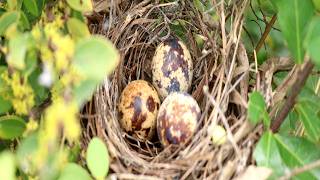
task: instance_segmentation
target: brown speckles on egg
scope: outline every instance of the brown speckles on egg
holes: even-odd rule
[[[176,38],[172,38],[165,41],[158,46],[154,55],[152,63],[153,83],[159,93],[160,97],[163,99],[172,92],[186,92],[190,89],[193,73],[193,65],[190,53],[184,44]]]
[[[160,107],[157,120],[157,129],[159,138],[161,142],[164,146],[171,144],[177,144],[186,143],[189,138],[192,137],[196,130],[197,124],[199,120],[200,116],[200,109],[197,103],[191,96],[186,93],[172,93],[166,98]]]
[[[155,89],[151,86],[146,81],[140,80],[130,82],[123,91],[121,95],[119,105],[120,123],[123,129],[129,134],[141,140],[151,139],[155,131],[156,119],[159,107],[156,105],[160,103],[158,95]]]
[[[155,104],[156,105],[152,96],[149,96],[147,100],[147,107],[150,112],[153,112],[155,108]]]

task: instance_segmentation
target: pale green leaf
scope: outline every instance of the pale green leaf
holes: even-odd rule
[[[297,104],[296,104],[295,108],[299,114],[299,116],[305,128],[306,132],[308,136],[312,141],[316,142],[320,140],[320,119],[314,112],[316,111],[311,107],[309,102],[305,101],[302,101]]]
[[[108,174],[109,166],[109,157],[106,145],[104,143],[102,140],[96,137],[95,136],[90,142],[88,146],[86,157],[87,164],[90,171],[93,176],[98,179],[102,179]]]
[[[319,16],[315,16],[310,23],[306,37],[305,41],[304,42],[304,46],[306,49],[311,58],[312,61],[316,64],[320,66],[320,53],[319,49],[320,45],[320,18]]]
[[[16,179],[15,176],[15,159],[14,154],[8,151],[5,151],[0,154],[0,179],[5,180],[12,180]]]
[[[24,173],[28,174],[34,171],[34,167],[32,162],[33,158],[37,152],[38,148],[38,134],[33,134],[23,139],[23,140],[18,148],[17,153],[17,157],[20,168]]]
[[[308,49],[307,49],[312,61],[318,66],[320,66],[320,53],[319,49],[320,45],[320,36],[317,37],[311,41],[308,45]]]
[[[282,176],[287,168],[283,162],[282,162],[281,158],[276,142],[272,133],[273,132],[268,131],[263,134],[258,143],[254,151],[253,156],[256,161],[258,166],[262,166],[267,167],[272,169],[273,171],[272,177],[277,177]]]
[[[315,16],[311,21],[309,24],[307,34],[306,32],[306,36],[304,42],[304,47],[307,48],[308,48],[310,42],[315,38],[319,37],[320,33],[320,18],[319,16]]]
[[[259,122],[261,121],[259,120],[263,120],[265,126],[269,127],[270,123],[270,120],[268,115],[266,111],[266,105],[263,97],[259,92],[255,91],[256,92],[252,92],[249,96],[248,113],[249,121],[250,119],[251,123],[255,124]]]
[[[12,106],[11,102],[7,100],[0,96],[0,115],[5,113],[9,111],[12,107]]]
[[[71,8],[72,8],[78,11],[85,12],[90,12],[94,9],[93,8],[92,0],[67,0],[67,2]]]
[[[80,84],[75,87],[73,91],[74,93],[74,97],[77,103],[77,104],[81,106],[85,101],[89,100],[93,93],[96,89],[99,82],[94,80],[85,80],[80,83]]]
[[[205,7],[201,1],[199,0],[193,0],[193,3],[195,7],[196,7],[198,11],[203,12],[205,11]]]
[[[301,167],[305,165],[320,159],[320,152],[318,147],[317,146],[306,139],[297,137],[282,136],[275,134],[277,135],[274,135],[282,160],[286,165],[287,167],[294,168]],[[315,169],[308,171],[307,171],[296,176],[295,175],[295,179],[317,179],[320,175],[320,169],[318,168],[319,169]]]
[[[111,42],[104,38],[96,36],[91,37],[86,39],[82,41],[77,44],[74,58],[75,66],[83,76],[89,79],[97,80],[99,81],[103,80],[106,76],[112,72],[118,63],[119,59],[119,55],[117,51]]]
[[[19,13],[15,11],[11,11],[4,13],[0,18],[0,36],[4,35],[4,34],[9,26],[17,22],[19,18]]]
[[[89,30],[86,24],[78,19],[76,18],[69,18],[67,22],[67,24],[68,30],[71,35],[76,38],[81,38],[88,37],[90,34]]]
[[[16,8],[18,3],[17,0],[7,0],[7,2],[9,10],[15,10]]]
[[[19,34],[11,39],[9,42],[9,52],[7,56],[7,61],[11,66],[21,70],[25,68],[25,58],[28,46],[29,34]]]
[[[119,55],[116,49],[111,42],[102,37],[94,36],[89,37],[91,38],[87,38],[79,42],[76,47],[74,59],[75,68],[80,74],[83,78],[80,84],[77,85],[74,90],[75,98],[80,105],[85,101],[92,95],[94,91],[96,86],[97,86],[114,70],[117,65],[119,61]]]
[[[276,5],[278,10],[278,20],[283,34],[287,42],[289,50],[290,50],[294,58],[295,62],[300,64],[303,62],[305,51],[303,47],[303,43],[305,36],[306,28],[311,20],[314,13],[314,8],[311,0],[275,0],[273,1]]]
[[[0,138],[7,139],[12,139],[21,136],[24,131],[26,127],[26,124],[23,119],[17,116],[7,115],[9,116],[1,116],[0,119]]]
[[[320,12],[320,0],[313,0],[314,5],[316,9],[316,10]]]
[[[63,169],[58,180],[69,180],[73,179],[80,180],[91,180],[91,178],[87,171],[77,164],[73,163],[68,163]]]

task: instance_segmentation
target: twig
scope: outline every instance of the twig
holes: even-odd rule
[[[307,171],[314,169],[318,167],[320,167],[320,160],[316,160],[318,161],[315,161],[306,165],[294,169],[289,173],[279,178],[281,180],[286,180],[291,178],[292,177]]]
[[[279,128],[284,120],[287,116],[291,109],[294,107],[296,98],[303,87],[306,81],[314,66],[314,64],[309,60],[307,60],[304,65],[302,69],[298,72],[299,75],[296,80],[295,84],[293,84],[291,89],[291,93],[285,102],[278,116],[272,121],[271,129],[275,134],[279,129]]]
[[[266,38],[267,38],[268,35],[272,28],[272,27],[274,24],[277,18],[277,15],[275,14],[270,21],[266,26],[265,30],[257,45],[255,49],[256,52],[259,52],[260,49],[264,43]]]
[[[31,118],[36,120],[40,118],[41,116],[41,115],[46,108],[52,103],[51,96],[50,94],[49,97],[44,100],[41,104],[37,106],[32,108],[29,114],[29,115]]]

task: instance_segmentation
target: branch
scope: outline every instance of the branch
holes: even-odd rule
[[[290,179],[292,177],[307,171],[314,169],[318,167],[320,167],[320,160],[316,160],[318,161],[315,161],[304,166],[293,169],[290,173],[279,178],[279,179],[283,180]]]
[[[288,97],[278,115],[272,122],[271,129],[274,132],[272,133],[276,133],[284,120],[287,116],[288,114],[294,106],[296,101],[296,98],[303,87],[306,81],[314,66],[314,64],[309,60],[307,60],[304,64],[303,68],[298,72],[299,76],[298,74],[295,84],[292,85],[291,92]]]
[[[257,51],[257,54],[263,45],[265,41],[265,40],[267,37],[272,28],[272,27],[274,24],[277,18],[277,15],[275,14],[270,21],[266,26],[265,30],[257,45],[255,49],[256,53]]]
[[[32,119],[36,120],[40,119],[41,115],[46,108],[52,103],[51,96],[50,94],[49,97],[44,100],[41,104],[37,106],[32,108],[29,114],[29,115]]]

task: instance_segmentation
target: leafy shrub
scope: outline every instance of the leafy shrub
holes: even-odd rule
[[[77,178],[84,179],[92,179],[87,171],[77,164],[72,163],[71,158],[79,147],[80,127],[78,115],[79,111],[83,105],[91,96],[97,87],[112,71],[118,63],[119,55],[112,43],[103,37],[95,35],[91,35],[85,21],[83,14],[92,12],[92,0],[74,0],[60,1],[38,0],[9,0],[4,3],[0,1],[0,118],[0,138],[4,140],[1,144],[1,149],[14,148],[13,154],[5,151],[0,154],[0,164],[1,168],[0,179],[15,179],[16,169],[18,167],[17,176],[22,177],[31,177],[44,179],[71,179]],[[94,138],[88,147],[88,165],[93,177],[102,179],[106,175],[108,168],[108,155],[105,145],[98,139]],[[104,165],[95,160],[97,155],[104,158]],[[97,171],[97,164],[103,172]],[[97,152],[92,153],[92,147]]]

